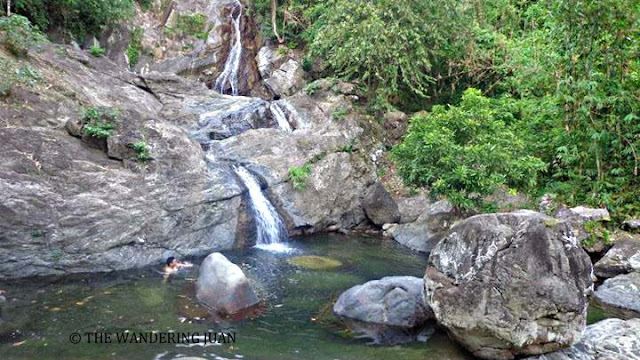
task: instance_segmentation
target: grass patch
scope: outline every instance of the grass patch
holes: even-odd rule
[[[90,49],[90,54],[95,57],[100,57],[104,55],[106,51],[106,50],[98,45],[93,45]]]
[[[312,168],[311,164],[306,164],[301,167],[296,166],[292,166],[289,170],[288,177],[292,183],[294,188],[299,191],[305,190],[307,186],[307,181],[311,174]]]

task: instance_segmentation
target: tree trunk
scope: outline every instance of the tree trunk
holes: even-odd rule
[[[280,44],[284,43],[284,38],[280,36],[277,30],[277,0],[271,0],[271,20],[272,24],[273,32],[277,39]]]
[[[11,16],[11,0],[7,0],[7,17]]]

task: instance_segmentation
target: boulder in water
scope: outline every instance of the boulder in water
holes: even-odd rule
[[[200,272],[198,280],[196,284],[196,296],[199,301],[211,310],[217,313],[228,314],[233,314],[243,310],[248,309],[258,304],[259,300],[254,292],[241,268],[231,262],[223,255],[219,253],[211,253],[204,261],[200,267]]]
[[[640,359],[640,319],[633,319],[625,321],[620,319],[607,319],[588,326],[580,342],[571,347],[552,353],[533,358],[527,358],[527,360],[590,360],[594,359],[609,360],[635,360]]]
[[[640,317],[640,272],[634,272],[629,274],[619,275],[610,279],[605,280],[603,284],[599,287],[595,293],[594,298],[598,306],[606,310],[607,312],[615,314],[622,318],[628,319]]]
[[[318,256],[297,256],[299,257],[294,257],[287,260],[289,264],[308,269],[313,270],[326,270],[336,268],[342,266],[342,264],[340,261],[326,257]]]
[[[393,344],[413,341],[422,331],[428,319],[433,318],[433,314],[423,299],[423,279],[407,276],[387,277],[350,288],[339,297],[333,308],[334,313],[339,316],[348,319],[348,324],[359,332],[372,339],[376,343]]]
[[[439,323],[447,329],[451,336],[476,356],[488,359],[511,359],[519,355],[536,355],[557,350],[571,345],[579,340],[585,326],[589,296],[593,286],[591,278],[592,265],[589,257],[580,246],[569,225],[532,211],[519,211],[514,213],[486,214],[471,217],[453,227],[431,252],[425,278],[425,297]]]

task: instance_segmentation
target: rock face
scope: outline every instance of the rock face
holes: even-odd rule
[[[341,294],[333,308],[334,314],[355,321],[350,324],[378,343],[395,344],[414,340],[427,321],[433,317],[431,310],[425,304],[423,296],[423,279],[405,276],[396,276],[384,278],[353,287]]]
[[[228,314],[233,314],[252,307],[259,304],[259,300],[250,285],[246,277],[240,267],[232,263],[223,255],[219,253],[211,253],[204,261],[200,267],[200,272],[196,286],[196,296],[199,301],[213,311],[217,313]]]
[[[81,272],[111,271],[152,265],[171,255],[196,255],[234,247],[242,190],[231,171],[223,163],[209,168],[200,145],[179,125],[162,116],[163,104],[153,95],[137,85],[135,75],[121,70],[106,58],[95,58],[68,47],[44,44],[36,51],[30,51],[30,66],[42,75],[42,88],[16,90],[9,100],[17,104],[29,104],[27,111],[21,106],[0,104],[0,118],[4,123],[0,133],[0,279]],[[83,127],[65,126],[82,118],[83,109],[90,106],[117,109],[119,113],[114,136],[100,146],[93,146],[85,136],[76,139]],[[153,160],[145,163],[137,160],[130,147],[133,140],[146,142]]]
[[[274,96],[289,96],[301,89],[304,82],[304,72],[300,63],[293,59],[289,59],[275,71],[264,82],[267,87]]]
[[[430,201],[426,196],[422,195],[418,195],[416,196],[408,197],[404,197],[396,200],[397,205],[399,211],[401,215],[400,224],[410,223],[416,221],[418,217],[424,213],[426,207],[430,206]]]
[[[366,190],[364,197],[364,209],[367,216],[374,224],[381,226],[387,223],[397,223],[400,219],[400,213],[398,210],[398,206],[380,182],[377,182]]]
[[[623,236],[617,240],[612,248],[606,253],[604,257],[597,262],[594,266],[595,273],[598,277],[605,278],[610,278],[621,274],[625,274],[634,271],[640,271],[640,239],[636,236]]]
[[[528,360],[636,360],[640,359],[640,319],[633,319],[625,321],[618,319],[607,319],[588,326],[580,342],[569,348],[537,357],[526,358]]]
[[[616,314],[620,317],[626,319],[640,317],[640,272],[634,272],[629,274],[619,275],[610,279],[605,280],[603,284],[597,288],[594,297],[596,303],[610,313]]]
[[[574,238],[568,225],[532,211],[521,211],[512,213],[478,215],[467,219],[453,227],[431,253],[425,277],[425,297],[439,323],[447,329],[451,336],[478,357],[489,359],[510,359],[518,355],[537,355],[569,346],[578,341],[585,326],[588,295],[592,290],[590,259]]]
[[[394,239],[403,245],[420,252],[430,252],[440,240],[445,232],[449,229],[458,218],[455,209],[448,201],[443,200],[430,205],[427,208],[414,222],[405,224],[400,224],[389,229],[389,232]]]

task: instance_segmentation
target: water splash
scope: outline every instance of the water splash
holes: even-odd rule
[[[223,93],[228,83],[231,87],[233,96],[238,96],[238,75],[242,51],[242,35],[240,26],[242,15],[242,4],[238,0],[230,13],[231,22],[234,29],[235,41],[229,53],[223,71],[216,80],[214,88],[218,93]],[[237,16],[233,16],[237,11]]]
[[[255,217],[257,237],[256,246],[258,248],[278,252],[287,252],[292,250],[283,243],[287,238],[286,229],[282,220],[272,204],[264,195],[257,180],[248,170],[243,167],[238,166],[233,169],[245,185],[248,190],[252,211]]]
[[[288,121],[286,116],[284,112],[277,103],[273,102],[275,103],[271,103],[270,110],[278,124],[279,128],[289,133],[291,133],[293,130]]]

